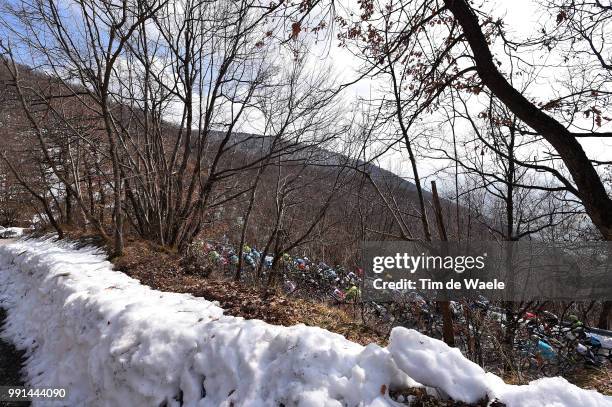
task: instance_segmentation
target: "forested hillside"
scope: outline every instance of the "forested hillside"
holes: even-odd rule
[[[342,140],[338,134],[326,134],[327,128],[319,128],[313,136],[294,135],[288,142],[284,137],[265,134],[226,133],[213,129],[200,133],[194,129],[187,148],[180,127],[159,117],[159,153],[175,150],[189,152],[184,171],[195,171],[198,164],[206,170],[215,165],[216,176],[206,206],[198,216],[197,231],[187,242],[197,236],[212,240],[244,241],[279,252],[296,249],[331,262],[356,265],[355,258],[361,241],[398,238],[405,232],[397,226],[393,215],[399,214],[416,236],[421,235],[417,213],[419,197],[414,184],[372,163],[365,162],[348,150],[343,153],[333,151]],[[78,87],[65,85],[57,78],[17,65],[8,67],[2,66],[2,138],[0,142],[4,158],[0,166],[6,180],[2,214],[4,224],[17,223],[28,226],[32,222],[47,223],[59,231],[81,228],[112,236],[113,206],[112,161],[109,157],[108,142],[102,133],[103,119],[86,106]],[[123,233],[157,242],[180,246],[180,242],[172,242],[172,215],[177,208],[165,207],[160,189],[167,188],[171,194],[179,193],[155,177],[149,182],[160,182],[152,191],[142,179],[151,179],[152,163],[138,161],[161,159],[148,146],[143,131],[142,110],[118,105],[120,126],[129,134],[121,164],[124,172],[133,171],[132,178],[126,176],[122,207],[126,216]],[[474,235],[486,236],[485,218],[460,207],[464,218],[475,217],[467,225]],[[451,223],[457,212],[452,203],[443,200],[445,215]],[[429,218],[433,216],[430,192],[423,191],[423,198]],[[27,112],[22,109],[19,91],[23,94]],[[15,86],[11,72],[18,75],[19,89]],[[198,202],[196,196],[192,196],[191,206]],[[199,153],[199,143],[206,144]],[[40,152],[43,144],[48,154]],[[168,164],[162,159],[162,169]]]
[[[399,0],[343,2],[324,0],[0,0],[0,245],[0,347],[11,354],[0,363],[13,385],[69,387],[68,406],[114,405],[120,396],[134,405],[175,406],[392,406],[397,405],[549,407],[609,406],[612,378],[612,82],[612,8],[608,3],[558,0],[495,3],[460,0]]]

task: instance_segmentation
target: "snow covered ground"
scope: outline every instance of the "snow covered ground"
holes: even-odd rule
[[[155,291],[117,271],[94,249],[76,249],[68,245],[41,240],[28,240],[0,246],[0,306],[8,310],[7,324],[2,336],[27,352],[26,376],[30,386],[65,387],[69,389],[68,405],[81,406],[179,406],[349,406],[387,406],[396,404],[388,395],[388,389],[425,385],[459,400],[474,402],[484,397],[496,398],[511,407],[549,406],[553,407],[612,406],[612,398],[573,386],[561,378],[542,379],[525,386],[506,385],[499,377],[487,373],[442,342],[402,328],[393,329],[388,348],[371,345],[364,347],[323,329],[303,326],[284,327],[223,315],[223,310],[214,303],[188,295]]]
[[[5,228],[1,226],[0,227],[0,238],[11,238],[20,237],[24,235],[25,228],[13,227]]]

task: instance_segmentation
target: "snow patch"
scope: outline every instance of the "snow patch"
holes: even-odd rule
[[[486,372],[478,365],[463,357],[458,349],[450,347],[443,342],[423,335],[413,330],[394,329],[391,334],[389,349],[397,366],[415,380],[427,386],[434,387],[444,392],[454,399],[474,403],[487,397],[491,400],[498,399],[509,407],[547,407],[612,406],[612,398],[604,396],[594,391],[585,390],[571,384],[562,377],[538,379],[526,385],[509,385],[496,375]]]
[[[457,348],[451,348],[441,341],[421,334],[414,330],[400,329],[394,329],[391,334],[389,349],[398,367],[415,380],[426,385],[440,389],[453,399],[473,403],[485,398],[489,392],[491,380],[501,380],[496,376],[486,373],[481,367],[465,358]]]
[[[0,247],[0,305],[9,312],[2,336],[27,352],[26,374],[29,386],[64,387],[69,388],[69,400],[57,404],[77,406],[153,406],[162,404],[192,406],[389,406],[398,405],[388,396],[388,389],[427,385],[454,398],[470,402],[484,397],[497,398],[510,406],[612,406],[612,399],[592,391],[582,390],[559,378],[539,380],[527,386],[511,386],[464,358],[458,350],[449,348],[442,342],[403,328],[393,329],[388,349],[372,344],[364,347],[323,329],[300,325],[284,327],[223,315],[223,310],[213,303],[190,295],[155,291],[122,273],[113,270],[102,254],[91,248],[80,249],[46,240],[27,240]]]
[[[15,227],[11,227],[5,228],[1,226],[0,227],[0,238],[13,238],[22,237],[24,234],[25,229],[23,228]]]

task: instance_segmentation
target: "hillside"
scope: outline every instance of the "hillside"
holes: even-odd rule
[[[230,136],[217,130],[211,130],[203,137],[194,131],[191,138],[191,157],[185,169],[190,171],[197,162],[198,140],[206,140],[201,160],[209,166],[224,137],[228,147],[218,167],[224,178],[211,196],[202,234],[207,239],[240,242],[240,230],[248,203],[248,189],[257,172],[256,166],[240,169],[246,163],[264,160],[273,143],[284,144],[264,168],[244,240],[261,247],[274,245],[274,236],[281,235],[305,252],[333,263],[355,264],[354,258],[360,241],[386,239],[399,233],[394,216],[400,215],[416,236],[421,235],[418,217],[418,197],[413,183],[375,165],[329,150],[324,141],[281,140],[272,135],[259,135],[234,132]],[[73,179],[71,171],[83,172],[73,189],[83,191],[81,208],[86,208],[104,224],[112,209],[112,180],[109,173],[111,165],[105,155],[105,138],[97,129],[102,123],[95,110],[89,112],[83,105],[84,99],[79,88],[67,88],[63,81],[20,66],[21,87],[30,90],[34,112],[49,136],[48,147],[54,146],[51,159],[56,160],[56,170],[67,171],[66,178]],[[39,143],[32,133],[32,125],[24,116],[7,68],[0,69],[1,125],[0,150],[5,151],[15,167],[31,168],[21,176],[35,189],[45,187],[39,174],[50,171],[51,163],[36,151]],[[31,218],[48,218],[38,200],[33,198],[20,184],[5,162],[0,162],[0,169],[6,181],[0,185],[4,192],[3,223],[20,223],[26,226]],[[39,193],[50,197],[49,208],[58,217],[58,223],[73,224],[92,224],[76,201],[73,193],[59,181],[53,188]],[[168,152],[182,129],[164,121],[160,129]],[[326,211],[309,234],[317,235],[316,244],[312,244],[312,237],[301,239],[325,205]],[[278,199],[282,194],[284,203],[280,230],[275,229],[274,217],[279,214]],[[454,204],[443,200],[448,224],[454,224]],[[115,108],[132,119],[143,112],[126,106]],[[36,107],[45,98],[51,98],[56,105],[45,109]],[[84,155],[78,162],[65,162],[74,153]],[[140,225],[128,223],[129,233],[137,233]],[[369,173],[379,192],[375,190],[362,173]],[[425,191],[426,207],[431,208],[431,195]],[[28,212],[21,212],[16,220],[16,208],[30,207]],[[484,228],[474,223],[475,233],[486,233]],[[429,212],[430,228],[435,229],[433,212]],[[397,207],[389,207],[380,194],[389,202],[390,196]],[[68,143],[61,141],[62,131],[67,132]],[[96,151],[91,149],[90,139],[97,143]],[[132,202],[135,198],[128,194],[125,198]],[[129,216],[139,219],[136,212]],[[126,151],[125,161],[131,159]]]

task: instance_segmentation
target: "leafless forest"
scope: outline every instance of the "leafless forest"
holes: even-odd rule
[[[326,0],[0,0],[0,226],[33,227],[35,233],[56,233],[60,239],[96,236],[108,246],[111,259],[122,259],[132,243],[145,241],[198,264],[186,268],[211,272],[210,248],[220,244],[235,247],[236,263],[215,274],[247,285],[280,289],[285,280],[294,285],[286,293],[318,280],[303,296],[311,298],[334,289],[334,284],[307,277],[302,283],[283,276],[288,262],[283,255],[341,265],[346,272],[359,267],[359,248],[362,240],[612,241],[612,4],[598,1],[536,0],[538,23],[527,30],[517,28],[492,3],[460,0],[363,0],[341,3]],[[448,301],[431,305],[439,335],[475,360],[486,365],[486,337],[497,337],[506,355],[512,354],[527,312],[575,313],[587,326],[612,329],[612,301],[568,304],[496,304],[506,317],[503,335],[491,327],[492,322],[458,314]],[[416,314],[413,303],[385,306],[341,299],[354,318],[386,333],[387,326],[409,323]],[[271,257],[271,264],[253,263],[247,252],[256,247],[261,258]],[[369,87],[367,92],[355,92],[356,87]]]

